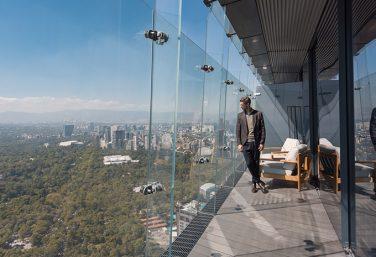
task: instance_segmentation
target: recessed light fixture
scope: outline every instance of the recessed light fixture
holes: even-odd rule
[[[252,43],[257,43],[258,41],[257,37],[256,39],[255,37],[253,40],[252,38]]]
[[[265,70],[267,69],[267,66],[265,66],[261,67]]]

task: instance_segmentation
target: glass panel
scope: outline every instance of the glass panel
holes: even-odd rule
[[[208,127],[202,127],[202,115],[205,72],[200,68],[205,62],[205,52],[183,34],[182,39],[179,94],[178,99],[179,104],[177,126],[177,145],[175,195],[175,201],[177,209],[177,232],[179,236],[195,217],[210,195],[210,191],[205,192],[200,188],[206,181],[205,176],[210,175],[204,171],[208,165],[210,168],[212,161],[210,152],[211,148],[203,144],[202,137],[202,130]]]
[[[170,216],[170,207],[171,187],[173,190],[175,164],[174,160],[175,156],[174,133],[175,122],[174,118],[175,112],[176,95],[177,61],[178,42],[177,37],[177,28],[170,24],[162,17],[156,13],[154,15],[154,26],[155,30],[165,33],[168,37],[168,41],[162,44],[154,42],[152,81],[153,83],[151,132],[150,136],[154,145],[151,149],[151,157],[150,168],[148,176],[148,183],[160,183],[164,190],[148,195],[147,217],[149,224],[147,234],[147,243],[146,256],[158,256],[167,249],[170,241],[170,235],[176,235],[177,228],[174,225],[175,215]]]
[[[0,51],[1,56],[0,101],[0,256],[143,256],[145,245],[145,228],[143,220],[147,198],[131,190],[144,184],[147,171],[147,146],[145,138],[147,134],[150,94],[150,41],[145,39],[143,31],[152,27],[152,10],[141,1],[34,1],[16,0],[1,2]]]
[[[333,236],[333,241],[339,240],[342,244],[341,225],[343,217],[341,215],[341,192],[338,191],[339,185],[339,159],[340,145],[340,122],[339,75],[339,71],[337,58],[339,53],[338,37],[332,36],[338,34],[338,16],[324,14],[322,21],[322,26],[330,20],[334,20],[333,25],[325,29],[322,28],[319,33],[316,50],[317,86],[318,123],[318,135],[319,139],[318,152],[318,176],[321,201],[335,232]],[[335,2],[333,2],[328,7],[335,15],[338,11]],[[327,42],[331,42],[330,47]],[[349,224],[342,224],[345,226]]]
[[[354,108],[355,132],[355,181],[356,185],[355,189],[356,211],[356,252],[357,256],[368,257],[376,255],[376,242],[375,238],[376,222],[376,61],[376,53],[375,20],[376,16],[373,16],[359,31],[359,33],[354,35],[353,50],[354,48]],[[353,26],[360,26],[354,22],[360,18],[358,16],[368,13],[360,14],[355,12],[353,17],[354,21]]]

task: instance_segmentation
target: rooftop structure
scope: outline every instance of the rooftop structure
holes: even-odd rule
[[[104,165],[119,164],[133,163],[137,163],[140,161],[138,160],[132,160],[130,156],[128,155],[113,155],[109,156],[104,156],[103,161]]]
[[[72,146],[81,146],[85,144],[82,142],[81,142],[74,140],[70,140],[72,141],[67,141],[61,142],[60,141],[59,146],[65,147]]]

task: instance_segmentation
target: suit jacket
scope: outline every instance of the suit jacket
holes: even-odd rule
[[[247,142],[248,138],[248,133],[249,133],[247,121],[245,112],[244,111],[240,113],[239,112],[237,119],[236,133],[237,139],[237,144],[239,145],[243,145]],[[257,145],[266,143],[265,142],[266,135],[264,121],[262,112],[255,110],[253,111],[257,112],[254,115],[254,129],[255,141]]]
[[[376,145],[376,107],[374,108],[373,109],[371,117],[370,124],[370,126],[369,127],[371,139],[374,146]]]

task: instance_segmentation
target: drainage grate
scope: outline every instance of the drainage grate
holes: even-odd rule
[[[218,190],[215,197],[212,198],[202,210],[191,222],[170,246],[171,248],[172,256],[177,257],[187,257],[198,241],[206,229],[213,217],[213,214],[217,214],[218,211],[230,193],[232,189],[231,185],[236,185],[239,180],[243,174],[242,172],[237,172],[228,177],[223,187]],[[169,248],[160,256],[163,257],[169,257]]]

